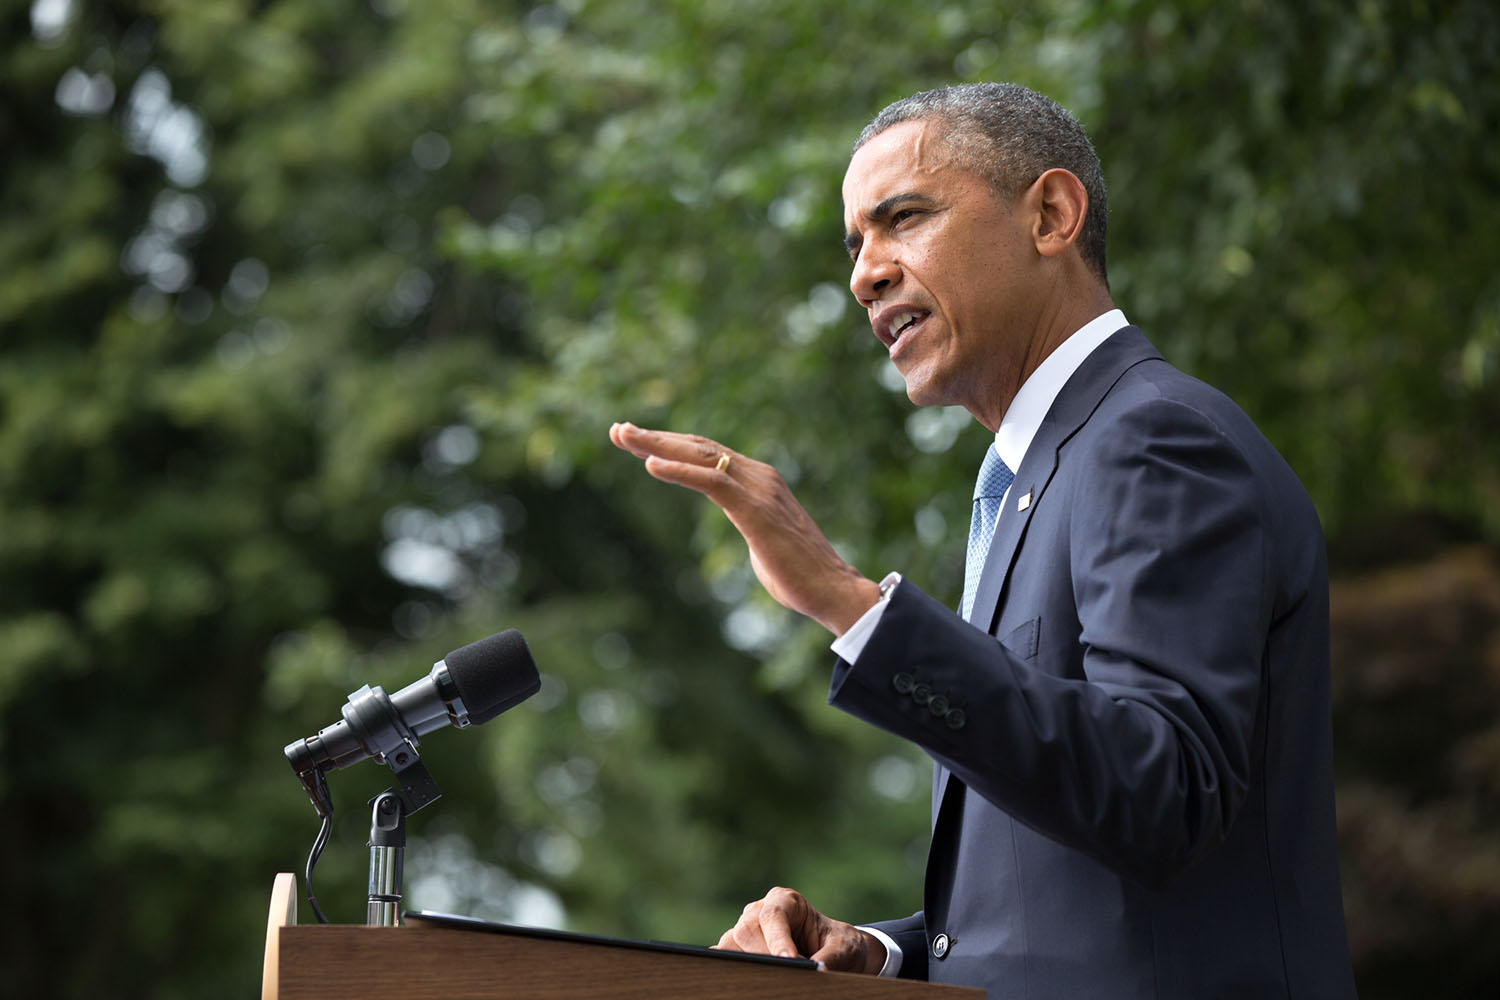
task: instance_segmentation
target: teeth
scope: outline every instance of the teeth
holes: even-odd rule
[[[917,312],[907,311],[897,314],[894,318],[892,323],[888,328],[891,332],[892,337],[898,336],[903,328],[916,319],[919,314]]]

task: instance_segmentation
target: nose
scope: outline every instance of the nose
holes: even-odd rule
[[[850,280],[850,290],[862,306],[868,309],[901,280],[901,268],[876,242],[867,242],[861,249],[855,261]]]

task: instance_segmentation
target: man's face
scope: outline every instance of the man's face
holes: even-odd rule
[[[954,166],[939,123],[916,121],[899,124],[872,138],[854,154],[843,182],[846,241],[854,267],[849,285],[906,382],[909,399],[920,405],[962,405],[993,430],[1020,385],[1037,319],[1036,254],[1021,197],[1014,205],[997,194],[983,178]]]

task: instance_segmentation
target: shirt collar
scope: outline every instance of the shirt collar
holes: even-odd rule
[[[1018,471],[1031,442],[1054,401],[1070,377],[1094,350],[1114,333],[1128,324],[1122,310],[1113,309],[1093,319],[1067,338],[1047,356],[1021,387],[1004,416],[995,437],[995,448],[1011,471]]]

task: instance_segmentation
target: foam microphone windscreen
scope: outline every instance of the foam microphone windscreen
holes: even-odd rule
[[[444,657],[449,673],[468,712],[471,724],[484,723],[536,693],[540,687],[539,673],[525,641],[516,629],[508,629],[452,651]]]

